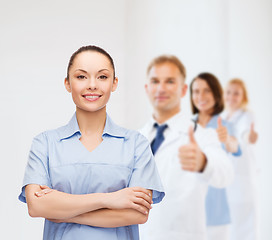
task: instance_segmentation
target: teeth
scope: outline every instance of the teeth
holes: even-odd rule
[[[100,97],[98,96],[85,96],[85,98],[90,99],[95,99]]]

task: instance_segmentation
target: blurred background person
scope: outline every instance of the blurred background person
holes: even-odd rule
[[[153,59],[149,65],[147,71],[147,82],[145,86],[146,92],[153,108],[153,114],[151,118],[141,130],[142,134],[147,137],[151,144],[151,146],[162,182],[165,189],[166,196],[160,206],[154,206],[151,214],[147,223],[140,226],[140,232],[141,240],[163,240],[167,239],[176,240],[206,240],[205,199],[207,193],[208,185],[212,185],[216,187],[226,187],[231,181],[233,168],[226,154],[222,149],[220,143],[214,130],[210,129],[205,129],[191,121],[190,115],[185,113],[181,106],[181,100],[185,95],[187,90],[187,86],[185,82],[186,72],[185,68],[178,58],[172,55],[163,55]],[[195,126],[195,132],[192,130]]]
[[[235,128],[236,134],[242,150],[242,154],[239,160],[233,162],[235,171],[235,180],[228,189],[229,200],[232,220],[231,231],[231,240],[254,240],[259,239],[259,221],[257,183],[258,169],[256,160],[254,154],[253,147],[258,138],[258,133],[255,131],[253,114],[247,109],[248,103],[248,95],[245,83],[240,79],[236,78],[229,81],[225,90],[225,101],[226,109],[222,115],[223,118],[233,123]]]
[[[231,123],[221,119],[219,114],[224,110],[223,90],[218,79],[212,73],[201,73],[193,79],[190,85],[190,94],[191,106],[194,116],[194,120],[204,128],[212,128],[216,130],[219,140],[222,144],[222,147],[228,152],[236,156],[242,155],[238,143],[238,142],[234,136],[233,129]],[[229,239],[229,226],[231,221],[229,207],[227,198],[226,189],[220,189],[209,186],[209,187],[206,199],[206,215],[208,240]]]

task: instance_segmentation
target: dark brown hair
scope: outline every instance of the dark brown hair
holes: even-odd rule
[[[114,80],[115,78],[115,69],[113,60],[111,56],[103,49],[99,47],[93,45],[89,45],[87,46],[83,46],[77,50],[77,51],[73,53],[69,61],[67,69],[67,78],[69,81],[69,71],[71,67],[73,64],[75,57],[82,52],[89,51],[94,51],[102,54],[107,57],[111,64],[113,69],[114,75]]]
[[[196,79],[200,79],[205,81],[208,85],[212,92],[215,102],[215,104],[213,108],[212,116],[218,114],[222,112],[224,108],[223,91],[223,90],[219,81],[213,74],[209,73],[201,73],[195,77],[192,81],[190,85],[190,98],[192,113],[195,114],[199,112],[199,110],[194,106],[192,98],[192,93],[193,95],[192,88],[193,84]]]
[[[176,56],[172,55],[162,55],[153,59],[150,63],[147,69],[147,73],[148,75],[150,71],[153,66],[162,64],[168,62],[172,63],[176,66],[177,66],[180,72],[185,79],[186,77],[186,70],[183,64],[182,63]]]

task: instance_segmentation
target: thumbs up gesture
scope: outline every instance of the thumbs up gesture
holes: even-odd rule
[[[251,144],[255,144],[258,138],[258,134],[254,129],[254,123],[251,123],[251,126],[249,134],[249,141]]]
[[[189,129],[188,133],[189,139],[189,143],[180,147],[179,150],[179,157],[182,168],[184,170],[195,172],[202,172],[204,169],[206,165],[206,157],[203,152],[202,153],[196,141],[194,135],[193,129],[192,125]]]
[[[222,125],[222,121],[221,117],[218,117],[217,122],[217,127],[216,131],[218,136],[219,141],[222,143],[226,143],[228,139],[228,132],[226,127]]]

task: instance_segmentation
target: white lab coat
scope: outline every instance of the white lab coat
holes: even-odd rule
[[[248,136],[251,124],[254,121],[252,113],[248,111],[238,110],[227,120],[232,122],[235,128],[237,138],[241,147],[242,155],[239,157],[232,158],[235,174],[234,181],[227,189],[229,203],[232,221],[231,226],[231,240],[255,240],[259,239],[259,222],[258,199],[258,195],[257,188],[259,167],[258,167],[254,153],[254,145],[248,142]],[[227,112],[223,112],[222,116],[225,120],[227,116]]]
[[[216,187],[225,187],[232,181],[233,175],[233,168],[226,154],[222,149],[221,145],[218,140],[216,133],[213,129],[205,129],[198,125],[195,133],[195,137],[200,147],[207,157],[208,161],[205,169],[203,173],[196,173],[182,170],[178,156],[178,150],[180,146],[188,143],[188,132],[189,126],[193,124],[190,118],[179,113],[166,122],[169,125],[164,134],[165,140],[156,152],[155,159],[166,194],[164,200],[159,204],[154,205],[152,210],[150,211],[149,218],[146,224],[140,226],[140,232],[141,240],[164,240],[168,239],[175,240],[206,240],[205,205],[205,201],[208,185]],[[155,120],[151,119],[140,132],[150,140],[150,143],[153,139],[156,131],[153,126]]]

